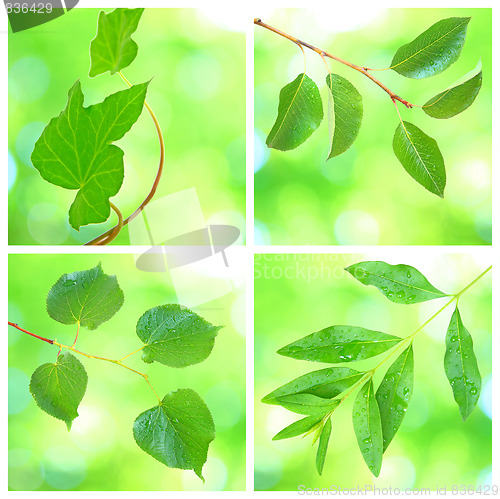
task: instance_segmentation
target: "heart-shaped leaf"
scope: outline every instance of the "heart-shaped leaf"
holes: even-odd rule
[[[317,453],[316,462],[316,468],[320,476],[323,470],[330,436],[332,428],[331,420],[332,419],[328,418],[323,427],[320,435]]]
[[[323,418],[323,416],[307,416],[307,417],[293,423],[286,427],[275,435],[271,440],[278,440],[296,437],[312,430],[315,426],[319,425]]]

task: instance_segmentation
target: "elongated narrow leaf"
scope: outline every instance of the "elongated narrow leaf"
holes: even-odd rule
[[[109,276],[104,274],[100,262],[95,268],[83,271],[78,271],[62,275],[49,291],[46,301],[47,312],[53,319],[64,324],[78,324],[91,330],[96,329],[99,325],[108,320],[120,309],[124,301],[124,295],[118,284],[116,276]]]
[[[354,326],[331,326],[320,331],[309,335],[278,350],[278,354],[302,360],[336,363],[356,361],[372,357],[388,350],[400,342],[401,338],[384,333]]]
[[[426,102],[422,107],[425,113],[432,117],[439,119],[448,119],[466,110],[474,101],[480,90],[482,83],[482,70],[478,74],[461,84],[440,93]]]
[[[324,467],[325,459],[332,427],[330,418],[328,418],[322,430],[320,435],[317,453],[316,462],[316,467],[319,474],[321,476]]]
[[[267,138],[266,143],[268,147],[284,151],[294,149],[304,142],[319,126],[323,118],[323,110],[321,98],[317,85],[304,73],[298,75],[296,79],[282,88],[279,98],[278,113],[276,121]]]
[[[464,326],[457,306],[451,317],[446,336],[446,351],[444,359],[444,366],[446,375],[452,388],[455,400],[458,404],[461,415],[464,421],[468,418],[476,406],[480,396],[482,381],[473,347],[473,343],[472,338],[468,330]]]
[[[291,438],[304,434],[312,429],[322,421],[323,416],[307,416],[307,417],[295,422],[290,425],[286,427],[275,435],[271,440],[280,440],[284,439]]]
[[[399,48],[394,56],[391,65],[391,69],[406,77],[418,79],[429,77],[444,71],[454,63],[459,57],[465,41],[467,26],[471,18],[452,17],[437,22],[411,42]]]
[[[130,37],[136,30],[144,9],[140,8],[135,9],[117,8],[108,14],[103,11],[100,12],[98,20],[98,30],[96,36],[92,41],[90,47],[91,66],[89,76],[94,77],[108,71],[112,75],[130,65],[137,55],[138,50],[138,46]]]
[[[143,348],[142,360],[147,363],[155,361],[168,366],[180,368],[199,363],[206,359],[210,354],[214,345],[216,335],[222,326],[214,326],[197,314],[176,304],[169,304],[152,308],[143,314],[137,323],[136,330],[137,336],[147,345]]]
[[[301,376],[278,388],[264,397],[261,402],[272,404],[280,404],[275,400],[281,397],[296,394],[304,393],[327,399],[333,398],[346,390],[362,377],[365,373],[348,368],[340,367],[333,367],[314,371]]]
[[[31,378],[30,387],[30,391],[34,398],[37,405],[44,411],[50,415],[65,422],[69,432],[73,421],[78,415],[77,409],[84,396],[87,385],[88,377],[84,367],[78,359],[69,353],[65,352],[58,355],[56,363],[46,363],[36,369]]]
[[[361,453],[368,467],[374,476],[378,476],[381,470],[383,451],[383,441],[381,421],[379,409],[375,396],[372,379],[370,379],[360,390],[354,402],[353,409],[353,426]]]
[[[334,130],[331,149],[328,159],[332,158],[341,154],[347,150],[354,142],[359,132],[363,113],[362,97],[354,86],[346,79],[338,75],[330,73],[326,78],[327,84],[332,94],[334,110]]]
[[[205,403],[197,393],[190,389],[180,389],[166,395],[160,404],[140,414],[135,421],[133,427],[134,438],[139,447],[154,458],[169,467],[194,471],[198,477],[204,481],[202,474],[202,468],[207,459],[208,447],[215,437],[215,429],[211,414]]]
[[[397,432],[402,422],[412,395],[413,389],[414,364],[413,359],[413,351],[412,344],[402,352],[402,353],[391,366],[386,373],[382,382],[377,390],[376,397],[380,412],[383,435],[383,450],[385,451]]]
[[[435,140],[430,137],[417,127],[411,123],[404,121],[397,126],[393,141],[393,149],[396,156],[406,170],[413,178],[430,192],[443,198],[446,181],[446,172],[443,158]]]
[[[390,301],[401,304],[410,304],[417,303],[443,297],[448,295],[434,287],[418,270],[411,266],[402,264],[393,265],[380,261],[366,261],[351,265],[345,269],[347,271],[360,282],[365,285],[372,285],[379,289]]]
[[[335,409],[340,402],[340,399],[334,399],[332,400],[319,397],[309,394],[302,393],[298,394],[288,395],[274,399],[274,403],[281,405],[284,408],[296,413],[306,415],[323,415]]]

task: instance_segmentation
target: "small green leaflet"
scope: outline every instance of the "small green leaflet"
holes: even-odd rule
[[[112,75],[130,65],[136,57],[138,49],[137,45],[130,37],[136,30],[144,9],[142,8],[133,9],[117,8],[108,14],[103,11],[100,12],[98,20],[98,30],[96,36],[91,42],[90,49],[91,67],[89,73],[90,78],[109,71]]]
[[[330,436],[332,428],[331,422],[331,418],[328,418],[322,430],[320,435],[317,453],[316,462],[316,468],[320,476],[323,470]]]
[[[320,331],[309,335],[278,350],[278,354],[302,360],[333,363],[348,362],[366,359],[375,356],[388,350],[400,342],[401,338],[384,333],[354,326],[331,326]]]
[[[69,432],[73,421],[78,415],[77,409],[84,396],[86,390],[88,378],[84,367],[80,361],[69,353],[64,352],[58,355],[56,363],[46,363],[36,369],[32,376],[29,389],[34,398],[37,405],[45,412],[52,416],[65,422]]]
[[[146,345],[143,350],[142,356],[143,362],[150,363],[156,361],[167,366],[180,368],[199,363],[206,359],[210,354],[214,345],[216,335],[223,326],[214,326],[192,311],[175,304],[168,304],[150,309],[137,321],[136,331],[137,335]]]
[[[393,141],[393,149],[396,156],[404,168],[413,178],[430,192],[443,198],[446,181],[446,174],[443,157],[435,140],[427,135],[415,125],[406,121],[402,121],[396,129]]]
[[[446,336],[446,351],[444,359],[444,366],[446,375],[452,388],[455,400],[458,404],[461,415],[464,421],[465,421],[475,408],[480,396],[482,381],[473,347],[473,343],[471,335],[462,323],[461,317],[457,306],[451,317]]]
[[[89,329],[96,329],[99,325],[108,320],[120,309],[124,301],[124,295],[117,282],[116,276],[109,276],[104,274],[100,263],[92,269],[63,274],[52,287],[47,296],[46,303],[48,315],[55,320],[64,324],[73,324],[77,323]]]
[[[336,399],[332,400],[319,397],[309,394],[302,393],[300,394],[296,394],[275,398],[272,402],[280,405],[284,408],[296,413],[306,415],[323,415],[335,409],[340,404],[340,399]]]
[[[307,416],[307,417],[293,423],[286,427],[275,435],[271,440],[280,440],[295,437],[310,431],[316,426],[319,425],[323,418],[323,416]]]
[[[439,119],[448,119],[466,110],[474,101],[480,90],[482,83],[482,70],[478,74],[461,84],[442,92],[429,100],[422,107],[425,113],[432,117]]]
[[[326,78],[327,84],[330,89],[332,95],[334,108],[334,130],[331,149],[328,160],[343,153],[353,144],[359,132],[363,113],[362,97],[354,86],[346,79],[338,75],[330,73]]]
[[[279,97],[278,114],[276,121],[267,138],[266,143],[268,147],[284,151],[294,149],[304,142],[319,126],[323,118],[323,110],[321,98],[319,90],[316,84],[304,73],[298,75],[296,79],[281,89]]]
[[[386,373],[382,382],[377,390],[376,397],[380,413],[383,435],[383,448],[384,452],[394,437],[402,422],[412,395],[413,389],[413,378],[414,372],[413,349],[411,343],[402,353],[391,366]]]
[[[415,268],[405,264],[393,265],[380,261],[365,261],[350,266],[345,269],[347,271],[360,282],[365,285],[372,285],[378,288],[390,301],[401,304],[412,304],[446,296],[448,295],[437,289]]]
[[[465,41],[467,26],[471,18],[452,17],[437,22],[411,42],[399,48],[394,56],[390,68],[402,75],[409,78],[421,79],[435,75],[445,70],[453,64],[459,57]]]
[[[360,390],[354,402],[353,409],[353,426],[361,453],[368,467],[374,476],[378,477],[381,469],[383,452],[383,442],[381,420],[378,406],[374,392],[372,379],[370,378]]]
[[[215,429],[211,414],[205,403],[197,393],[190,389],[180,389],[166,395],[160,404],[140,414],[135,421],[133,427],[133,432],[136,442],[140,448],[160,462],[171,468],[190,469],[194,471],[198,477],[204,481],[202,474],[202,468],[207,459],[208,447],[215,437]]]

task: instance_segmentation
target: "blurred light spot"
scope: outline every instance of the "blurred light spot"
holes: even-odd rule
[[[60,490],[70,490],[76,488],[85,478],[87,469],[86,462],[83,456],[73,448],[65,446],[55,446],[48,449],[43,456],[43,462],[45,469],[45,481],[51,486]]]
[[[40,465],[38,457],[33,455],[31,450],[23,448],[12,448],[8,454],[8,463],[9,467],[8,474],[8,485],[10,490],[25,491],[37,490],[43,482],[44,476],[43,469]]]
[[[246,220],[244,216],[240,213],[236,211],[230,210],[225,210],[216,213],[210,216],[207,220],[207,225],[213,224],[215,225],[220,224],[227,225],[231,225],[238,228],[240,231],[240,235],[238,239],[232,244],[242,244],[242,235],[244,234],[246,226]]]
[[[29,167],[33,167],[30,159],[35,143],[40,136],[45,126],[43,123],[37,121],[26,124],[19,132],[16,139],[15,147],[17,155],[22,162]]]
[[[422,427],[429,418],[429,404],[426,395],[419,389],[415,388],[412,397],[412,401],[404,418],[403,427],[405,431],[412,431]]]
[[[326,161],[321,163],[321,172],[325,178],[327,178],[332,184],[344,186],[353,184],[354,180],[352,173],[355,163],[354,161],[345,162],[342,166],[342,168],[339,168],[338,164],[333,161]]]
[[[490,466],[480,471],[476,484],[476,487],[485,486],[490,486],[491,488],[492,482],[492,467]]]
[[[69,225],[65,224],[67,215],[57,205],[50,203],[39,203],[32,207],[28,214],[28,219],[27,223],[29,232],[31,236],[37,243],[45,245],[56,245],[64,242],[67,237],[69,230]]]
[[[205,18],[210,20],[215,25],[223,29],[234,31],[246,32],[248,21],[244,15],[243,17],[238,9],[229,9],[225,7],[216,7],[213,6],[209,7],[201,7],[196,9],[199,18],[201,19]]]
[[[391,329],[391,315],[388,309],[380,306],[369,299],[358,299],[346,310],[346,321],[350,324],[366,325],[368,327],[370,324],[377,323],[377,330],[386,331]]]
[[[242,416],[242,411],[240,398],[235,390],[236,386],[229,382],[222,381],[213,386],[206,394],[204,398],[211,411],[217,431],[224,431],[234,426],[239,421]]]
[[[267,490],[274,486],[280,480],[283,473],[283,467],[281,457],[269,446],[255,446],[255,460],[254,483],[254,490]]]
[[[10,301],[8,303],[8,314],[9,320],[13,322],[18,324],[23,322],[23,315],[21,311],[16,304],[15,304]],[[9,327],[8,332],[8,342],[9,346],[14,344],[19,340],[21,336],[18,331],[11,327]]]
[[[265,165],[269,158],[270,154],[270,150],[265,143],[265,139],[263,134],[260,130],[256,129],[254,131],[254,173],[258,171]]]
[[[9,151],[8,156],[8,190],[10,191],[11,187],[14,185],[17,175],[17,166],[15,161],[13,157]]]
[[[475,229],[477,234],[486,242],[491,244],[492,240],[492,227],[491,206],[484,209],[479,210],[475,213],[474,220]]]
[[[492,379],[490,375],[484,383],[484,386],[482,390],[479,402],[480,407],[483,412],[492,420]]]
[[[87,403],[82,405],[78,408],[79,416],[74,422],[70,433],[71,439],[79,448],[87,453],[104,451],[113,447],[116,440],[116,422],[114,417],[106,410],[100,407],[92,406]]]
[[[197,491],[218,491],[223,490],[227,482],[227,468],[223,461],[213,456],[209,456],[203,468],[203,475],[205,479],[205,484],[191,471],[184,471],[182,474],[182,480],[184,490]]]
[[[369,213],[359,210],[350,210],[340,214],[334,224],[334,233],[338,244],[345,245],[374,245],[378,244],[379,238],[379,228],[377,220]]]
[[[246,150],[246,140],[245,136],[240,136],[231,142],[226,149],[226,157],[232,177],[242,183],[246,182],[246,160],[245,156]]]
[[[416,475],[415,469],[411,461],[404,457],[398,456],[392,456],[390,457],[385,457],[384,460],[382,472],[377,483],[382,487],[386,485],[401,489],[411,488],[414,486]]]
[[[194,100],[202,101],[207,100],[213,96],[217,92],[220,85],[221,75],[221,70],[219,62],[212,56],[207,53],[198,52],[191,56],[185,57],[180,63],[177,70],[177,77],[181,91]]]
[[[8,414],[19,414],[28,406],[32,399],[27,388],[29,385],[29,378],[24,372],[11,366],[8,370]]]
[[[20,102],[32,102],[42,97],[48,89],[49,83],[49,72],[47,67],[41,59],[34,57],[26,57],[16,61],[9,69],[8,84],[8,88],[10,95]]]
[[[458,205],[465,206],[473,206],[478,204],[484,200],[490,193],[491,179],[491,171],[490,167],[486,162],[479,160],[469,160],[455,165],[454,174],[455,177],[454,181],[455,186],[453,199],[450,200]]]
[[[308,22],[302,18],[303,25],[308,26],[314,26],[317,31],[323,31],[330,34],[341,32],[346,32],[359,29],[373,22],[378,20],[377,18],[383,19],[387,14],[387,10],[379,7],[364,5],[362,9],[355,6],[344,6],[340,17],[338,11],[333,4],[329,6],[325,6],[319,11],[313,10],[307,11],[312,19]]]
[[[269,231],[265,224],[255,219],[254,222],[254,245],[267,245],[271,244],[271,239]]]
[[[231,320],[233,327],[241,336],[246,337],[246,299],[244,294],[240,294],[234,301],[231,307],[230,316],[231,314]]]

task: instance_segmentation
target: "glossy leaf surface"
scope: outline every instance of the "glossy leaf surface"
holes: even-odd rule
[[[304,434],[312,429],[321,422],[323,416],[308,416],[293,423],[286,427],[275,435],[272,440],[280,440],[284,439],[291,438]]]
[[[328,418],[322,430],[320,435],[317,453],[316,462],[316,468],[320,476],[323,470],[330,437],[332,428],[331,420],[332,419]]]
[[[274,403],[280,405],[286,409],[299,414],[310,415],[323,415],[335,409],[340,402],[340,399],[336,399],[332,400],[319,397],[309,394],[302,393],[298,394],[288,395],[274,399]]]

